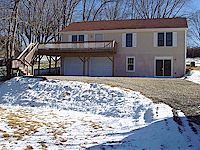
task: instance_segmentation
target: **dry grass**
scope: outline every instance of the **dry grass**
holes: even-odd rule
[[[8,126],[12,129],[14,129],[14,133],[13,135],[5,136],[3,137],[12,137],[16,139],[17,140],[21,140],[24,136],[29,135],[29,136],[37,132],[37,129],[42,126],[42,123],[40,122],[33,121],[31,120],[31,116],[29,116],[25,114],[24,115],[17,113],[8,113],[6,117]]]
[[[197,66],[193,67],[187,66],[187,68],[186,66],[187,70],[200,70],[200,66]]]
[[[33,150],[33,147],[29,145],[23,150]]]

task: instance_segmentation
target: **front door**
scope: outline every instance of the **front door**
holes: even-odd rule
[[[156,59],[156,76],[172,76],[172,63],[171,59]]]

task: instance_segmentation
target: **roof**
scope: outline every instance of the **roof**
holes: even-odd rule
[[[186,18],[158,18],[156,19],[145,19],[127,20],[121,20],[97,21],[96,21],[76,22],[72,23],[68,26],[64,28],[61,32],[76,31],[85,31],[104,30],[109,30],[128,29],[143,29],[162,28],[187,28],[187,22]]]

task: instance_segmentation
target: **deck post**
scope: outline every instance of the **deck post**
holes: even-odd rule
[[[115,61],[114,55],[113,53],[112,62],[112,75],[114,78],[114,73]]]
[[[49,56],[49,73],[51,73],[51,56]]]
[[[84,56],[83,61],[83,76],[85,76],[85,64],[86,58]]]
[[[55,56],[55,72],[57,75],[58,70],[57,72],[57,56]]]
[[[31,71],[31,75],[34,75],[34,58],[32,61]]]
[[[89,77],[89,67],[90,69],[89,64],[90,57],[87,57],[87,74]]]
[[[40,75],[40,62],[41,58],[39,54],[38,61],[38,75]]]

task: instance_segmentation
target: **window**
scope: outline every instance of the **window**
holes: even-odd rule
[[[166,46],[172,46],[172,45],[173,41],[172,43],[173,39],[173,35],[172,32],[167,32],[166,35]]]
[[[164,46],[164,32],[162,33],[158,33],[158,46]]]
[[[80,42],[84,42],[84,35],[79,35],[79,40]]]
[[[156,44],[160,47],[169,46],[173,46],[173,32],[162,32],[158,33],[158,39],[157,37],[158,44]]]
[[[77,35],[72,35],[72,42],[77,42]]]
[[[126,36],[126,47],[132,47],[132,42],[133,38],[132,33],[127,33]]]
[[[84,42],[84,35],[72,35],[72,42]]]
[[[134,72],[135,70],[135,57],[126,57],[126,72]]]

